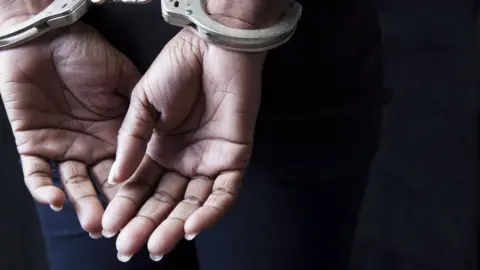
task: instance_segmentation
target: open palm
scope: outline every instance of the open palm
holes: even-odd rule
[[[126,57],[113,48],[94,30],[83,24],[75,25],[17,48],[0,52],[0,91],[21,158],[26,184],[34,198],[41,203],[50,204],[55,211],[61,209],[66,199],[64,192],[52,184],[50,160],[56,163],[67,195],[75,208],[81,224],[86,231],[97,234],[101,231],[101,218],[103,210],[90,178],[90,172],[99,182],[100,189],[108,196],[113,196],[113,190],[102,184],[107,178],[116,150],[116,136],[127,110],[129,93],[139,78],[138,72]]]
[[[157,260],[172,249],[186,233],[189,239],[218,220],[234,200],[252,151],[254,128],[260,102],[260,83],[263,55],[252,54],[248,55],[227,51],[206,43],[188,29],[184,29],[169,42],[133,91],[129,110],[120,131],[116,159],[109,180],[116,182],[127,181],[107,208],[102,224],[110,235],[122,230],[117,240],[121,260],[126,260],[140,249],[147,241],[153,259]]]

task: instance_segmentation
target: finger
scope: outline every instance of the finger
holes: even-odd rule
[[[98,198],[92,182],[89,176],[86,164],[76,161],[66,161],[58,164],[58,171],[68,197],[77,214],[79,220],[82,227],[85,231],[89,232],[92,238],[99,238],[101,235],[101,220],[103,212],[103,208]]]
[[[138,252],[147,241],[149,237],[158,225],[165,219],[175,206],[181,199],[185,191],[188,181],[186,178],[175,173],[166,173],[161,179],[154,193],[142,207],[134,218],[126,225],[117,238],[117,248],[120,259],[124,261],[129,259],[134,254]]]
[[[34,199],[38,202],[44,204],[49,204],[52,209],[57,212],[61,210],[66,200],[66,196],[62,190],[54,185],[52,179],[52,171],[49,162],[41,158],[34,156],[21,155],[22,170],[23,170],[25,184]]]
[[[158,114],[155,109],[151,108],[145,94],[141,91],[134,91],[132,97],[128,111],[126,116],[119,131],[118,138],[118,143],[116,156],[116,160],[112,167],[108,180],[111,183],[120,183],[125,181],[130,177],[131,177],[139,165],[146,152],[147,145],[152,135],[155,119]]]
[[[184,224],[188,217],[203,204],[212,190],[213,182],[212,180],[205,177],[196,177],[190,181],[185,192],[184,198],[174,209],[167,218],[167,219],[160,224],[152,234],[148,242],[148,248],[151,254],[152,259],[157,260],[172,250],[175,246],[184,236]]]
[[[185,223],[184,229],[185,231],[185,237],[187,240],[191,240],[203,230],[215,224],[225,213],[232,205],[237,196],[242,180],[244,174],[240,171],[232,171],[234,172],[221,173],[216,179],[214,183],[212,192],[202,207],[201,207],[189,216]]]
[[[190,114],[190,110],[198,99],[196,95],[190,94],[198,91],[201,74],[201,63],[199,56],[206,49],[205,43],[190,30],[181,32],[169,42],[152,64],[147,72],[137,84],[133,90],[130,105],[125,119],[119,132],[118,141],[117,156],[110,179],[114,182],[123,182],[131,176],[143,157],[154,128],[165,130],[171,130],[177,127]]]
[[[114,160],[105,160],[98,163],[91,168],[91,173],[94,181],[100,193],[99,195],[102,196],[105,202],[109,202],[113,199],[115,194],[117,193],[121,186],[122,185],[116,184],[111,184],[107,182],[108,175],[111,168],[113,164]]]
[[[163,172],[163,169],[159,167],[157,163],[153,161],[146,155],[137,170],[130,179],[126,181],[106,208],[102,221],[103,235],[108,238],[112,237],[127,224],[130,219],[135,216],[135,215],[142,205],[154,191],[156,183],[158,182]]]

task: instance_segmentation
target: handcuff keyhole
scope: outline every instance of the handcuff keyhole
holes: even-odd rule
[[[179,1],[175,1],[174,3],[174,7],[178,8],[179,6]]]

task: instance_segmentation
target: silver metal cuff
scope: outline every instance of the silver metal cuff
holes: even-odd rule
[[[302,7],[299,3],[292,1],[278,23],[268,28],[251,30],[232,28],[218,22],[209,17],[205,10],[205,0],[161,0],[162,13],[164,20],[168,23],[176,26],[193,28],[198,35],[208,42],[230,50],[248,52],[257,52],[266,51],[277,47],[287,42],[294,33],[302,12]],[[58,28],[68,26],[76,22],[85,14],[92,3],[90,0],[54,0],[47,8],[25,21],[6,29],[0,29],[0,49],[11,48],[36,38],[48,32]],[[140,4],[151,2],[149,0],[95,0],[94,3],[112,2]]]

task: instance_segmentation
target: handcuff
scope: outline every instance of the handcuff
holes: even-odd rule
[[[297,2],[291,0],[281,18],[275,25],[262,29],[241,29],[229,27],[210,18],[205,9],[205,0],[161,0],[162,15],[165,21],[171,25],[190,28],[206,41],[229,50],[245,52],[259,52],[271,50],[284,44],[292,37],[302,14],[302,6]],[[0,49],[15,47],[38,37],[57,28],[69,26],[83,17],[92,5],[97,5],[91,0],[55,0],[42,11],[27,20],[4,31],[0,30]],[[98,0],[94,2],[142,4],[150,2],[150,0]]]

